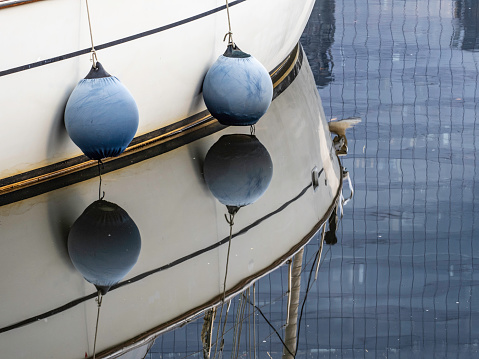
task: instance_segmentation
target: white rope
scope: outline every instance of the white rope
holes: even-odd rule
[[[222,301],[219,319],[219,323],[217,331],[214,358],[217,358],[217,353],[220,354],[222,349],[218,352],[218,345],[219,335],[222,319],[223,308],[225,300],[226,294],[226,287],[228,270],[231,244],[233,227],[234,225],[234,214],[229,213],[229,219],[225,213],[225,218],[230,227],[227,255],[226,262],[225,274],[223,286],[223,292]],[[226,313],[222,330],[222,334],[221,338],[223,342],[223,340],[229,308],[231,301],[228,305]]]
[[[91,61],[93,62],[93,66],[96,70],[97,66],[97,61],[98,63],[96,51],[94,47],[94,43],[93,39],[91,23],[89,8],[88,4],[88,0],[85,0],[86,4],[87,14],[89,26],[90,36],[92,48],[91,53]]]
[[[253,345],[254,355],[254,359],[256,359],[257,355],[256,346],[256,319],[255,321],[256,315],[256,291],[255,284],[257,283],[253,283]]]
[[[318,256],[315,274],[315,282],[317,279],[320,266],[322,253],[326,230],[326,226],[327,225],[323,224],[322,232],[321,234],[320,247],[318,252]]]
[[[224,41],[226,40],[226,37],[228,37],[228,45],[232,45],[234,48],[235,46],[232,35],[233,35],[231,27],[230,15],[229,11],[229,7],[228,0],[226,0],[226,8],[227,12],[228,26],[229,30],[227,34],[225,34],[223,42]]]
[[[96,357],[96,348],[97,336],[99,324],[100,311],[103,297],[100,291],[98,291],[98,296],[96,300],[98,304],[97,316],[95,333],[94,342],[93,355],[93,359],[97,358]]]

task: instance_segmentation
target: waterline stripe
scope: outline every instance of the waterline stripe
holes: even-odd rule
[[[129,147],[119,156],[103,160],[105,166],[102,173],[107,173],[164,153],[224,129],[224,125],[219,124],[206,110],[190,117],[134,138]],[[97,162],[90,160],[85,156],[78,156],[63,161],[12,176],[0,179],[0,207],[17,201],[32,197],[96,177],[99,173],[96,169]],[[274,89],[273,99],[277,98],[294,80],[302,67],[303,53],[301,45],[298,43],[284,61],[273,70],[272,80],[277,85]],[[277,83],[276,78],[282,78],[282,82]]]

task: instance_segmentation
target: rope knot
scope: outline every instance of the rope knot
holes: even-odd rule
[[[233,39],[233,35],[232,37],[233,33],[230,31],[228,31],[224,36],[223,42],[226,41],[227,36],[228,38],[228,45],[232,45],[234,48],[235,46]]]
[[[98,303],[98,307],[101,307],[102,303],[103,296],[102,295],[100,291],[98,291],[98,294],[96,299],[94,300]]]
[[[235,225],[234,224],[234,214],[230,214],[228,215],[226,214],[224,215],[227,223],[231,226]]]
[[[91,55],[90,60],[93,64],[93,68],[98,69],[97,64],[98,61],[96,51],[93,46],[92,49],[90,53]]]

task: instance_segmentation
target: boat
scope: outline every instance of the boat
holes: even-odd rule
[[[90,1],[89,12],[97,59],[127,87],[137,102],[140,118],[137,134],[123,154],[98,161],[86,157],[68,136],[63,123],[66,102],[79,80],[89,72],[92,47],[85,1],[0,1],[0,31],[16,35],[0,40],[9,55],[0,58],[0,98],[3,129],[1,133],[0,204],[0,226],[2,234],[0,345],[3,356],[11,358],[86,358],[117,358],[151,342],[155,337],[223,303],[293,257],[324,225],[337,206],[342,190],[342,171],[307,60],[298,41],[315,1],[267,0],[241,0],[229,2],[187,0],[173,4],[160,1]],[[267,112],[255,126],[224,126],[211,116],[202,99],[203,76],[227,46],[223,41],[227,26],[227,9],[231,14],[236,44],[259,60],[270,74],[274,88],[273,100]],[[80,272],[69,243],[73,227],[88,207],[106,203],[125,212],[141,233],[141,249],[125,277],[107,285],[99,317],[99,295],[90,277]],[[250,203],[239,205],[235,212],[215,197],[205,179],[205,161],[210,149],[226,135],[252,140],[270,154],[273,173],[259,197]],[[24,26],[25,19],[36,19],[29,27]]]
[[[131,1],[89,1],[93,37],[97,56],[108,72],[120,79],[136,100],[141,115],[135,143],[151,141],[159,129],[177,125],[181,120],[190,119],[184,126],[197,122],[205,110],[201,90],[203,79],[208,69],[227,47],[223,39],[228,29],[224,2],[187,0],[174,5],[160,1],[139,0],[133,6]],[[63,124],[63,114],[69,96],[77,84],[90,70],[91,42],[85,1],[43,1],[0,1],[0,31],[16,35],[2,38],[2,46],[9,55],[0,59],[0,94],[3,120],[11,124],[0,134],[2,167],[0,171],[1,187],[6,183],[3,179],[67,161],[82,153],[68,137]],[[235,42],[244,50],[252,55],[271,72],[286,59],[296,45],[307,20],[313,4],[312,0],[296,2],[289,0],[276,1],[240,0],[229,3]],[[25,18],[38,20],[25,26]],[[15,151],[10,146],[14,137]],[[57,171],[65,166],[56,165]]]

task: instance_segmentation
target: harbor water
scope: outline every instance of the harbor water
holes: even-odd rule
[[[476,123],[479,69],[479,4],[472,0],[420,0],[406,1],[318,0],[301,40],[313,72],[327,119],[360,117],[363,121],[347,133],[349,152],[341,161],[349,173],[354,190],[353,200],[346,204],[336,233],[337,244],[324,247],[317,277],[314,281],[320,238],[312,239],[304,251],[296,358],[475,358],[479,356],[479,246],[476,242],[479,234],[477,167]],[[237,357],[280,358],[285,349],[279,338],[284,336],[287,309],[288,267],[284,266],[259,281],[255,286],[255,299],[262,312],[244,316],[244,326],[254,320],[255,330],[243,335]],[[198,321],[159,337],[146,358],[202,356],[200,338],[203,320]],[[231,349],[235,336],[225,336],[224,357],[234,355]],[[233,301],[231,313],[242,305],[239,298]],[[230,327],[236,325],[232,313]]]

